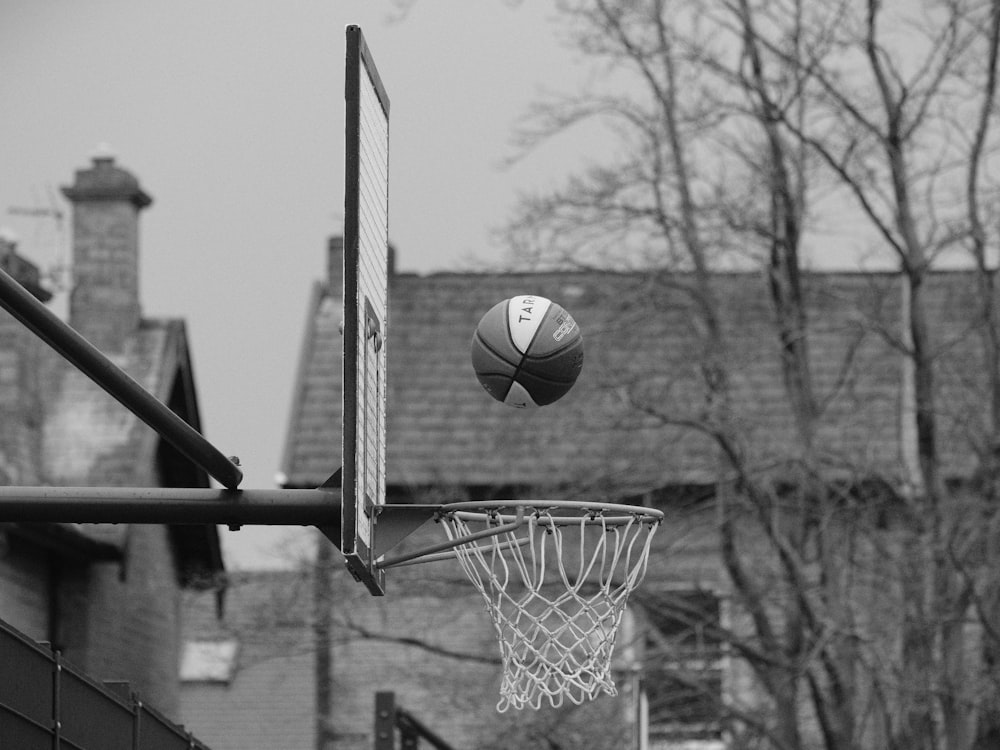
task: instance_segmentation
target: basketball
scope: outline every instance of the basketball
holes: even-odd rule
[[[479,382],[490,396],[507,405],[518,408],[531,408],[551,404],[566,394],[574,384],[582,368],[583,358],[583,343],[579,326],[565,309],[548,299],[537,295],[521,295],[502,301],[490,309],[480,320],[472,340],[472,364]]]

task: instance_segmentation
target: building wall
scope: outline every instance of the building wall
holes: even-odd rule
[[[40,391],[39,364],[40,350],[44,346],[35,335],[5,310],[0,310],[0,424],[4,425],[0,433],[0,483],[15,484],[37,484],[39,474],[42,399]],[[0,267],[25,286],[46,298],[37,287],[38,268],[16,254],[14,243],[0,238]]]
[[[0,529],[0,619],[6,622],[35,640],[46,640],[50,637],[49,616],[49,557],[48,552]]]
[[[373,598],[348,575],[336,571],[333,617],[333,685],[332,728],[337,733],[336,750],[361,750],[372,746],[373,699],[377,691],[394,691],[398,704],[455,747],[473,747],[485,724],[493,723],[499,688],[499,649],[488,614],[479,595],[457,570],[438,564],[433,571],[417,566],[392,570],[386,597]]]
[[[196,682],[186,684],[183,691],[181,710],[185,725],[214,750],[268,750],[275,747],[284,750],[315,750],[314,661],[311,650],[303,650],[243,664],[230,682]]]
[[[279,748],[286,750],[315,750],[314,655],[312,621],[312,579],[306,572],[276,571],[261,573],[232,573],[221,611],[214,591],[183,593],[185,639],[189,646],[233,644],[236,648],[225,657],[185,653],[180,665],[183,684],[181,711],[184,723],[215,750],[249,750]]]
[[[167,528],[155,526],[132,526],[127,531],[125,562],[96,562],[61,555],[13,533],[0,531],[0,619],[34,640],[51,642],[68,661],[100,680],[128,681],[144,700],[175,721],[179,716],[179,683],[176,670],[180,655],[180,595]]]
[[[124,563],[104,562],[82,567],[64,567],[61,581],[60,632],[66,658],[88,673],[102,680],[121,680],[130,682],[134,690],[164,714],[175,719],[179,716],[179,685],[177,673],[180,651],[180,596],[167,529],[159,526],[131,525],[125,538],[126,557]]]

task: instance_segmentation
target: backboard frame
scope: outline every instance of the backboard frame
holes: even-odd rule
[[[388,312],[388,197],[389,100],[360,27],[352,25],[346,28],[345,133],[345,161],[343,385],[342,499],[341,549],[350,572],[375,595],[385,594],[385,573],[375,566],[374,527],[377,506],[385,504],[385,466]]]

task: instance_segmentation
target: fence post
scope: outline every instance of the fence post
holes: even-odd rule
[[[61,694],[62,672],[61,653],[57,650],[52,650],[51,653],[53,672],[52,696],[53,700],[52,735],[52,744],[53,750],[58,750],[62,747],[61,736]]]
[[[394,735],[396,710],[394,693],[389,691],[376,692],[375,699],[374,738],[374,750],[395,750]]]

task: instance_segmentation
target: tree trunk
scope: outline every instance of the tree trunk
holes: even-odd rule
[[[331,542],[321,533],[316,533],[317,553],[314,582],[314,622],[313,626],[315,663],[314,671],[316,727],[315,732],[315,750],[332,750],[334,738],[332,716],[333,712],[332,611],[333,604],[331,571],[334,554]]]

